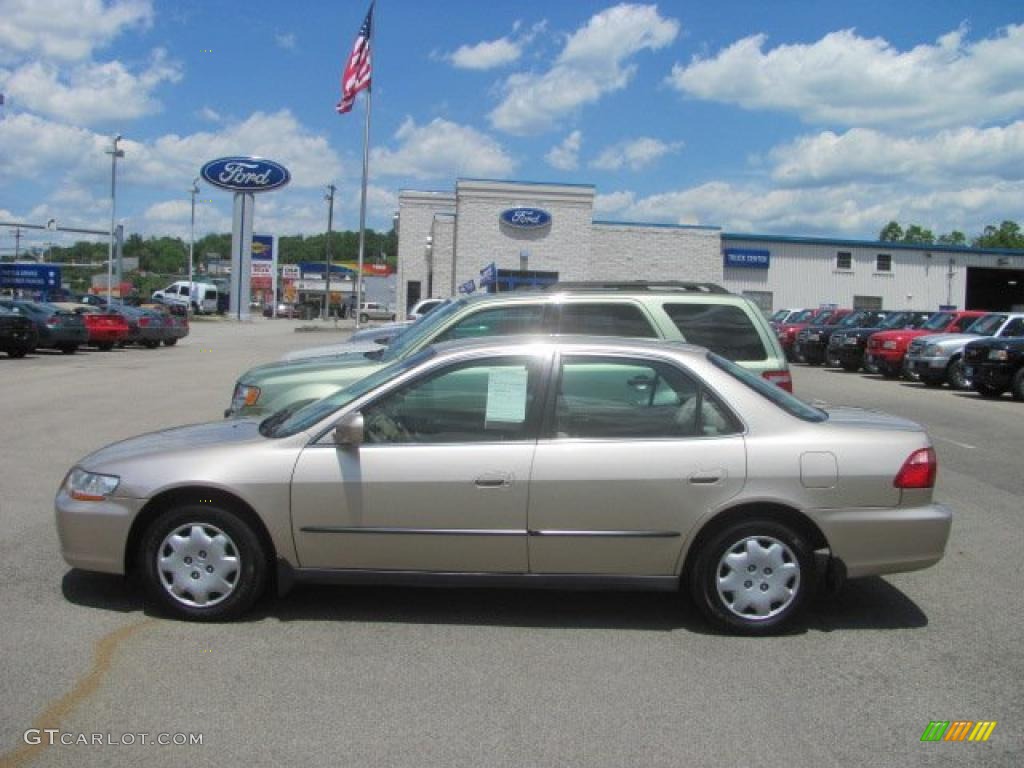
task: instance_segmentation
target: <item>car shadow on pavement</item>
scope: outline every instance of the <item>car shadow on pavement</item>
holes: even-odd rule
[[[268,619],[284,622],[318,621],[443,625],[507,626],[521,628],[610,629],[653,631],[681,630],[706,635],[724,634],[709,625],[686,595],[680,593],[571,591],[461,588],[443,589],[400,587],[298,585],[284,598],[265,597],[240,621],[256,622]],[[901,591],[879,576],[849,581],[838,595],[819,595],[789,634],[866,629],[909,629],[927,626],[928,619],[918,606]],[[74,569],[67,571],[62,581],[63,596],[74,605],[110,611],[163,615],[147,606],[142,589],[134,582],[115,575],[90,573]]]

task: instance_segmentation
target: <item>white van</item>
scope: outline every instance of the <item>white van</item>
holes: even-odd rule
[[[202,314],[211,314],[217,312],[218,296],[218,290],[216,286],[210,283],[192,282],[193,289],[190,301],[189,281],[177,281],[163,290],[155,291],[151,297],[153,301],[168,304],[179,304],[184,305],[191,304],[192,311]]]

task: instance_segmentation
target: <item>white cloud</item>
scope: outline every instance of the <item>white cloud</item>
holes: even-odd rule
[[[449,59],[455,67],[464,69],[485,70],[507,65],[519,59],[522,53],[520,45],[506,37],[490,41],[483,41],[474,45],[463,45],[450,54]]]
[[[182,76],[180,65],[167,59],[165,50],[156,49],[147,68],[136,75],[118,61],[78,64],[65,73],[53,64],[37,61],[26,64],[12,71],[0,70],[0,86],[21,106],[35,112],[69,122],[87,125],[114,120],[129,120],[159,111],[160,103],[153,95],[154,90],[166,82],[179,82]]]
[[[219,112],[208,106],[205,106],[196,112],[197,117],[208,122],[212,122],[217,123],[222,122],[223,118]]]
[[[609,193],[595,195],[594,208],[595,215],[606,216],[623,213],[634,205],[636,198],[634,193],[629,191],[620,191]]]
[[[603,170],[616,170],[626,167],[634,171],[638,171],[649,166],[668,154],[676,152],[682,147],[682,142],[665,143],[657,139],[646,137],[622,142],[604,149],[595,160],[591,163],[592,167]]]
[[[32,56],[63,61],[79,61],[88,59],[96,48],[103,46],[125,31],[131,29],[147,28],[153,21],[153,8],[150,0],[25,0],[1,0],[0,5],[0,63]]]
[[[410,116],[403,123],[395,135],[400,145],[395,149],[379,148],[372,150],[371,171],[378,175],[410,176],[419,179],[471,176],[502,177],[510,173],[515,167],[515,162],[495,140],[475,129],[439,118],[419,127]]]
[[[932,136],[908,138],[893,137],[871,129],[854,128],[841,135],[829,132],[803,137],[773,150],[770,156],[775,163],[771,176],[777,182],[789,185],[817,185],[856,180],[907,179],[913,184],[928,180],[948,182],[957,179],[1005,178],[1010,180],[1024,178],[1024,120],[1007,126],[982,129],[970,127],[944,131]]]
[[[620,4],[597,14],[570,36],[551,69],[540,75],[521,73],[510,76],[504,84],[504,99],[489,115],[493,127],[514,134],[537,133],[552,127],[563,117],[588,104],[596,102],[605,94],[624,88],[635,74],[636,66],[627,61],[644,49],[657,50],[671,43],[680,29],[677,21],[661,17],[656,6]]]
[[[578,157],[582,141],[582,134],[580,130],[574,130],[558,145],[554,147],[544,156],[549,165],[559,170],[568,171],[578,169]]]
[[[287,50],[295,50],[297,43],[297,36],[293,33],[279,33],[275,35],[275,42],[278,47]]]
[[[909,130],[985,122],[1017,115],[1024,107],[1024,25],[1012,25],[992,37],[967,43],[965,27],[941,36],[934,45],[922,45],[901,52],[884,39],[859,37],[853,29],[834,32],[811,44],[784,45],[765,51],[766,35],[756,35],[739,40],[709,59],[697,57],[688,65],[675,65],[668,80],[674,88],[692,97],[740,105],[751,110],[777,110],[797,113],[806,122],[848,125],[889,125]]]

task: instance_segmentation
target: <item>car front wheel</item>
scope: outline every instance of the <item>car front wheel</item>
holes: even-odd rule
[[[179,618],[203,621],[227,620],[241,615],[261,596],[267,583],[268,559],[264,546],[250,526],[233,513],[210,504],[186,504],[163,514],[152,523],[143,538],[140,555],[146,589],[151,599],[168,613]]]
[[[947,368],[947,380],[951,388],[955,390],[964,390],[972,388],[969,380],[966,376],[961,358],[957,357],[950,362]]]
[[[788,526],[772,520],[755,519],[731,524],[712,536],[699,551],[690,573],[690,589],[693,598],[706,617],[721,627],[744,634],[761,635],[782,631],[799,615],[813,589],[815,578],[812,550],[800,535]]]
[[[993,386],[982,382],[975,381],[972,384],[973,389],[982,396],[986,398],[998,398],[1002,396],[1004,389],[1000,387]]]

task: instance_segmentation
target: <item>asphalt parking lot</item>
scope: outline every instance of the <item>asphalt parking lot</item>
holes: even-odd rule
[[[60,558],[52,511],[53,493],[73,461],[107,443],[149,430],[220,418],[238,372],[288,351],[344,336],[295,334],[296,321],[257,319],[251,323],[195,322],[190,336],[173,348],[86,352],[70,357],[42,352],[24,360],[0,359],[3,439],[0,443],[0,602],[3,684],[0,706],[0,765],[177,765],[509,766],[854,765],[1019,765],[1024,748],[1024,646],[1018,622],[1024,584],[1022,525],[1024,404],[795,365],[795,388],[802,397],[875,407],[919,420],[928,426],[941,461],[936,497],[955,510],[954,530],[945,560],[931,570],[851,582],[839,596],[820,598],[797,633],[755,640],[714,634],[678,595],[304,587],[233,625],[200,625],[169,621],[146,612],[139,592],[119,578],[72,572]],[[202,745],[84,744],[26,744],[23,734],[31,728],[124,742],[123,734],[202,734]],[[987,743],[921,743],[930,720],[993,720],[999,722]]]

